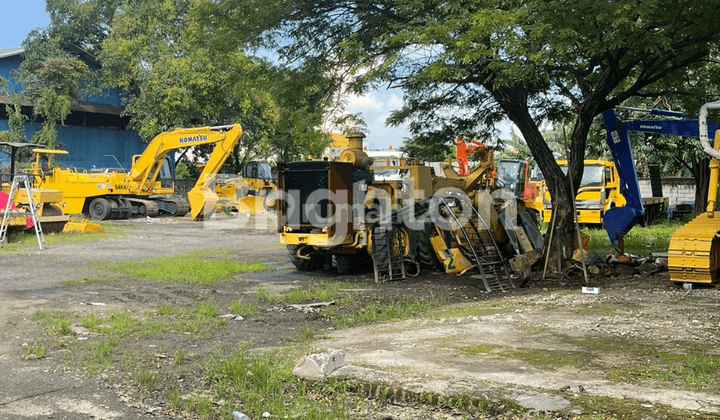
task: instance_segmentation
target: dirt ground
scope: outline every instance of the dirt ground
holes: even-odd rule
[[[409,295],[420,299],[439,298],[450,306],[432,317],[347,329],[336,329],[332,321],[316,313],[260,302],[260,312],[233,322],[211,338],[195,339],[181,336],[153,344],[169,349],[186,348],[201,357],[248,341],[253,349],[296,343],[301,327],[311,328],[319,338],[311,344],[316,348],[343,351],[347,364],[332,375],[351,379],[368,388],[358,398],[371,400],[359,411],[361,419],[461,418],[455,410],[436,401],[460,395],[479,401],[512,401],[530,410],[522,414],[498,413],[494,418],[516,418],[550,411],[549,418],[604,417],[602,398],[625,401],[627,418],[717,418],[720,414],[720,397],[716,383],[699,386],[683,384],[679,378],[659,379],[652,374],[669,358],[695,352],[719,357],[718,340],[720,292],[711,288],[685,290],[669,282],[667,274],[592,277],[591,284],[599,288],[600,294],[582,294],[580,277],[540,279],[537,275],[528,287],[504,293],[486,293],[477,279],[429,273],[404,281],[375,285],[371,272],[340,277],[331,271],[299,272],[293,268],[269,218],[245,223],[233,219],[194,223],[186,219],[144,219],[113,222],[126,227],[128,234],[121,237],[58,245],[21,254],[2,254],[3,268],[0,281],[0,419],[46,418],[61,419],[143,419],[174,418],[162,393],[151,393],[138,401],[126,385],[103,375],[93,376],[64,366],[61,351],[52,351],[41,360],[23,360],[25,349],[42,335],[41,328],[29,318],[41,308],[80,314],[100,314],[125,308],[154,308],[161,304],[186,305],[211,298],[222,306],[239,299],[254,300],[259,285],[272,293],[338,279],[357,286],[353,296],[359,300],[398,298]],[[87,264],[93,261],[120,261],[190,252],[210,249],[239,261],[259,261],[268,264],[272,270],[238,275],[234,280],[207,286],[147,282],[66,284],[97,275]],[[422,402],[418,398],[372,399],[380,388],[401,395],[440,397]]]

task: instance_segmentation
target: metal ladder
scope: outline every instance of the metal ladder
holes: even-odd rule
[[[402,226],[401,220],[412,211],[416,217],[426,212],[433,198],[426,198],[418,201],[413,204],[399,209],[383,217],[374,224],[371,230],[372,246],[372,254],[374,273],[376,283],[383,283],[387,281],[399,280],[418,275],[420,271],[419,263],[412,257],[405,257],[404,241],[400,238]],[[408,264],[416,269],[414,273],[408,273]]]
[[[382,283],[389,281],[405,279],[407,275],[405,267],[403,241],[397,238],[399,228],[393,225],[387,226],[377,222],[373,227],[372,232],[372,253],[374,273],[376,283]]]
[[[445,197],[437,196],[438,203],[443,210],[443,214],[451,220],[451,242],[455,243],[471,261],[474,261],[479,273],[477,277],[481,279],[485,288],[488,292],[497,291],[505,291],[515,287],[508,269],[508,262],[503,256],[486,222],[472,204],[471,200],[466,196],[459,194],[453,194]],[[471,209],[470,217],[463,213],[463,209]],[[448,244],[451,248],[454,244]]]
[[[4,244],[7,240],[7,234],[10,217],[20,217],[27,216],[27,212],[13,211],[11,207],[16,193],[19,188],[24,188],[27,196],[30,213],[33,223],[40,250],[43,250],[45,246],[44,234],[37,214],[37,210],[30,187],[29,179],[27,175],[15,175],[12,184],[0,226],[0,244]],[[21,182],[24,187],[20,187]]]

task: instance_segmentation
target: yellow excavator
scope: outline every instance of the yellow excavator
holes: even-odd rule
[[[81,172],[66,168],[43,169],[38,158],[33,168],[36,186],[43,188],[62,191],[63,207],[66,214],[85,214],[96,220],[123,219],[133,216],[155,216],[159,214],[182,216],[190,212],[193,220],[199,220],[214,212],[217,196],[210,188],[216,175],[242,135],[242,128],[237,124],[224,126],[181,129],[161,133],[152,140],[142,154],[134,156],[132,166],[128,172],[121,169],[105,169]],[[206,144],[216,145],[194,187],[188,193],[189,203],[183,199],[174,198],[174,185],[163,183],[161,173],[171,174],[172,162],[167,154],[172,150]]]

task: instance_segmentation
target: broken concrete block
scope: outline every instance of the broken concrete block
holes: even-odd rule
[[[312,380],[321,379],[327,376],[336,370],[345,365],[345,356],[342,352],[331,350],[329,353],[323,353],[313,354],[306,356],[302,359],[300,361],[293,370],[294,374],[301,377]]]

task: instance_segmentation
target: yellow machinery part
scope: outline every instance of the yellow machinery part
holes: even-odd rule
[[[105,232],[104,227],[96,223],[92,223],[87,219],[82,220],[84,221],[78,222],[71,221],[66,223],[63,229],[63,232],[75,232],[82,233],[101,232]]]
[[[456,248],[448,249],[446,244],[442,237],[437,235],[430,236],[431,245],[435,251],[438,258],[443,264],[445,272],[449,274],[454,273],[463,273],[472,267],[472,265],[462,253],[459,249]]]
[[[720,239],[716,236],[720,229],[720,213],[715,212],[715,216],[711,218],[707,213],[703,213],[684,226],[678,229],[671,238],[668,251],[668,268],[671,281],[681,283],[715,283],[718,279],[718,269],[720,269]]]

